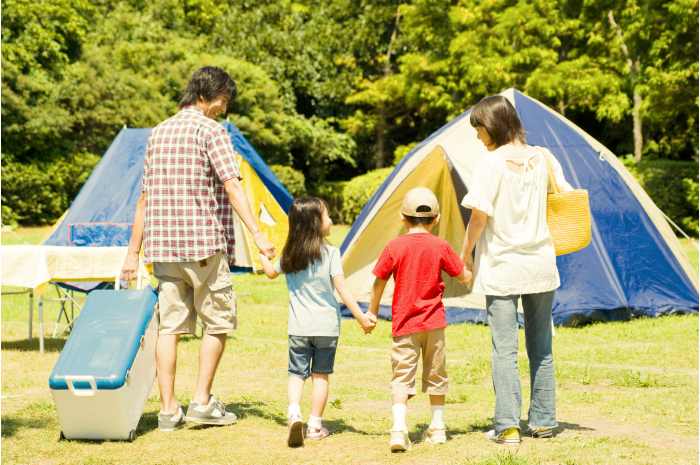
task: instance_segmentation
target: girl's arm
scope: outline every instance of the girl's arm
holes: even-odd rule
[[[466,266],[468,271],[473,271],[473,264],[472,253],[485,228],[488,217],[486,213],[475,208],[473,208],[471,214],[470,221],[467,228],[461,254],[463,260]]]
[[[353,316],[366,334],[370,333],[376,325],[376,318],[362,312],[356,301],[347,288],[345,283],[344,276],[339,274],[333,277],[333,283],[336,290],[340,296],[342,301],[351,312]]]
[[[274,267],[270,260],[265,255],[261,254],[259,255],[263,270],[267,277],[271,279],[275,279],[280,273],[277,272]]]

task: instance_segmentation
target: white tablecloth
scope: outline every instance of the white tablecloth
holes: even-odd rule
[[[0,246],[0,277],[2,286],[17,286],[37,290],[43,285],[53,281],[114,281],[119,275],[127,253],[127,247],[77,247],[30,245]]]

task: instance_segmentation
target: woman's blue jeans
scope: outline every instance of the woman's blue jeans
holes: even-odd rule
[[[519,427],[521,412],[521,389],[518,368],[518,331],[517,308],[518,297],[522,298],[524,313],[524,323],[526,346],[530,367],[531,395],[528,422],[529,428],[556,427],[555,410],[555,387],[552,345],[552,307],[554,291],[542,293],[517,296],[486,296],[487,317],[492,336],[492,370],[493,384],[496,396],[495,418],[495,428],[497,433],[511,427]]]

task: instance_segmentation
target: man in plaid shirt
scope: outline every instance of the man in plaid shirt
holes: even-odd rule
[[[236,92],[235,83],[224,70],[214,67],[205,67],[196,71],[189,82],[180,103],[180,112],[155,127],[149,139],[144,165],[142,193],[138,201],[128,253],[122,272],[124,279],[132,279],[136,270],[142,242],[146,261],[153,263],[154,273],[159,281],[159,334],[156,351],[157,372],[161,398],[159,428],[163,431],[172,431],[189,421],[201,424],[225,425],[235,422],[236,417],[210,392],[215,373],[225,345],[226,337],[237,326],[235,299],[229,274],[229,262],[234,256],[233,209],[252,234],[260,252],[272,259],[275,254],[274,247],[259,229],[243,190],[239,171],[230,139],[225,129],[214,119],[226,111]],[[179,335],[195,332],[197,315],[205,326],[200,352],[200,366],[195,394],[185,416],[174,395],[177,346]]]

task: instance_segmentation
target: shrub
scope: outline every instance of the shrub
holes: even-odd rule
[[[17,227],[17,216],[11,208],[3,204],[1,207],[1,221],[3,227],[8,226],[11,228]]]
[[[415,148],[419,144],[416,142],[405,145],[400,145],[395,149],[394,154],[394,158],[393,162],[396,166],[409,152]]]
[[[77,194],[99,160],[98,156],[87,153],[81,153],[69,158],[56,160],[52,162],[40,162],[20,163],[7,156],[3,161],[2,170],[2,205],[3,223],[8,224],[6,219],[25,225],[44,225],[53,223],[63,214]]]
[[[344,224],[350,224],[354,222],[356,218],[372,196],[393,170],[392,166],[370,171],[362,175],[356,177],[347,182],[343,190],[343,198],[342,219]]]
[[[394,169],[390,167],[371,171],[347,181],[326,182],[323,185],[317,186],[314,193],[325,200],[329,207],[331,217],[335,223],[348,224],[353,223],[363,208],[375,192],[391,172]]]
[[[306,195],[305,178],[303,173],[291,167],[283,165],[270,165],[270,168],[276,176],[286,188],[293,197],[297,197]]]
[[[693,236],[698,236],[698,163],[694,161],[652,160],[643,160],[636,165],[628,156],[623,161],[626,166],[637,179],[645,190],[660,209],[687,233]]]

